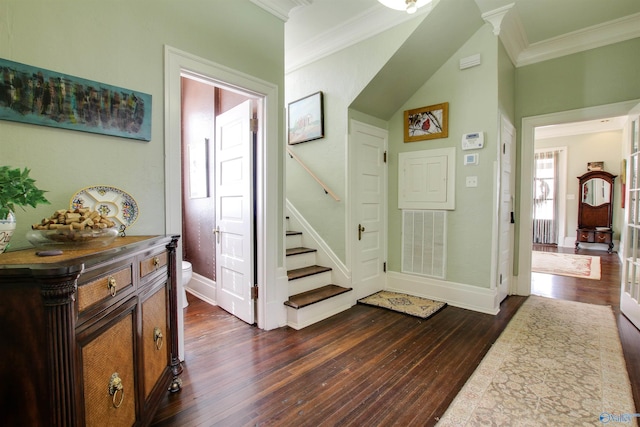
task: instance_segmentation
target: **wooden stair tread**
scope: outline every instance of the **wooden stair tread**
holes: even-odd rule
[[[295,255],[308,253],[317,252],[317,250],[312,248],[301,247],[297,247],[295,248],[290,248],[286,249],[286,256],[290,256]]]
[[[289,298],[284,304],[295,309],[299,309],[310,305],[330,298],[350,291],[353,289],[351,288],[346,288],[336,285],[330,284],[322,287],[291,296]]]
[[[291,270],[287,271],[288,280],[293,280],[308,276],[325,272],[333,270],[329,267],[320,266],[316,265],[312,265],[314,266],[309,266]]]

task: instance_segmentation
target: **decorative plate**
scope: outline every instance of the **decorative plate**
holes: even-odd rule
[[[89,208],[116,222],[116,223],[121,230],[123,224],[126,228],[130,227],[137,219],[139,214],[138,206],[134,198],[123,190],[110,186],[93,186],[82,189],[73,195],[70,204],[72,210],[81,207]]]

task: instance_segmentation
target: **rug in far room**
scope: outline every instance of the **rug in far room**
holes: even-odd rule
[[[385,308],[425,319],[433,315],[446,306],[446,303],[406,294],[388,291],[381,291],[357,301],[361,303]]]
[[[534,272],[598,280],[601,278],[601,261],[599,256],[594,256],[575,254],[548,252],[532,251],[532,262],[531,271]]]

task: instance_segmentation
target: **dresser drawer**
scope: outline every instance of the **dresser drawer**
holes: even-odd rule
[[[148,275],[165,267],[166,267],[168,257],[166,252],[162,252],[143,259],[140,263],[140,277],[143,278]]]
[[[78,287],[78,307],[79,313],[96,303],[115,297],[124,291],[132,288],[132,269],[130,264],[123,268],[100,277],[92,281]]]
[[[594,237],[594,233],[591,231],[582,230],[578,230],[578,240],[581,242],[593,242],[595,241]]]
[[[595,234],[595,242],[598,243],[611,243],[612,241],[612,234],[608,232],[600,232],[596,231]]]

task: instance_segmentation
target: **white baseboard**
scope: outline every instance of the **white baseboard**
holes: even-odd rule
[[[216,300],[216,282],[208,278],[196,273],[193,273],[192,277],[188,284],[185,286],[185,290],[200,299],[207,302],[212,305],[217,305]]]
[[[497,291],[492,289],[478,287],[459,283],[443,281],[438,279],[390,271],[387,274],[387,285],[386,290],[399,292],[445,302],[449,305],[457,307],[494,315],[499,312],[499,304]]]

